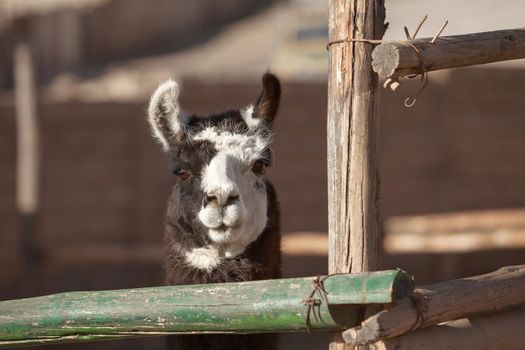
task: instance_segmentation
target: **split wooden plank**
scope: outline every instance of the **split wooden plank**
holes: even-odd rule
[[[433,43],[431,38],[418,39],[409,41],[386,42],[377,46],[372,53],[373,60],[372,64],[375,72],[381,77],[396,81],[403,76],[422,73],[421,65],[426,66],[426,71],[432,71],[502,61],[525,58],[525,28],[486,32],[462,35],[441,37]]]
[[[372,344],[367,349],[374,350],[396,350],[400,349],[411,350],[440,350],[444,349],[451,350],[477,349],[494,350],[521,350],[525,349],[525,313],[525,307],[521,307],[483,316],[462,319],[415,331],[392,339]]]
[[[360,326],[354,327],[342,333],[345,341],[353,345],[363,345],[398,336],[417,329],[434,325],[448,321],[462,318],[481,313],[494,312],[509,307],[525,304],[525,265],[517,265],[503,268],[488,274],[448,281],[416,289],[414,296],[398,302],[392,307],[376,314],[362,322]]]
[[[130,336],[164,335],[175,333],[248,333],[317,330],[340,330],[358,323],[357,317],[364,305],[388,303],[407,296],[413,291],[413,281],[407,273],[397,270],[355,274],[338,274],[319,278],[327,293],[326,298],[314,286],[315,277],[216,284],[192,285],[91,292],[70,292],[41,297],[0,302],[0,347],[79,341],[87,341]],[[303,301],[311,297],[316,298],[311,310]],[[334,310],[344,311],[345,318],[334,317]]]

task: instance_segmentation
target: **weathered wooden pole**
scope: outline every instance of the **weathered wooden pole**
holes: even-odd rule
[[[444,349],[451,350],[477,349],[492,350],[521,350],[525,349],[525,313],[525,307],[515,308],[496,313],[462,319],[422,329],[391,339],[375,343],[368,346],[368,350],[418,350],[422,349],[429,350],[440,350]]]
[[[377,88],[377,76],[372,70],[371,62],[372,44],[364,42],[355,42],[350,39],[381,39],[385,28],[384,21],[385,15],[384,0],[329,0],[329,40],[334,43],[329,45],[328,116],[327,134],[328,144],[328,198],[329,220],[329,272],[333,273],[369,271],[378,269],[379,265],[380,232],[379,227],[378,198],[379,177],[376,162],[376,142],[377,120],[375,113],[375,95]],[[330,346],[331,349],[341,349],[345,346],[339,334]]]
[[[24,215],[32,215],[37,211],[38,205],[38,188],[39,148],[38,127],[36,113],[36,92],[34,72],[30,47],[27,43],[21,42],[16,47],[14,51],[15,85],[15,97],[17,128],[17,151],[18,155],[17,170],[17,205],[20,212]]]
[[[442,37],[433,42],[431,38],[411,40],[413,41],[386,42],[380,45],[373,51],[373,68],[381,77],[396,80],[400,77],[414,74],[423,73],[421,69],[423,65],[427,71],[432,71],[509,60],[525,58],[525,28],[506,30]]]
[[[386,339],[390,339],[414,330],[435,325],[440,323],[483,313],[499,311],[506,308],[525,304],[525,265],[505,267],[488,274],[442,282],[416,289],[414,297],[399,301],[392,307],[382,311],[368,318],[360,326],[344,331],[343,336],[346,341],[354,345],[363,345]]]
[[[34,261],[36,255],[34,243],[34,238],[39,206],[40,143],[37,113],[37,84],[32,51],[27,36],[27,23],[23,20],[15,23],[15,33],[17,41],[13,57],[14,64],[15,98],[17,134],[17,169],[16,198],[19,215],[20,235],[20,250],[23,260],[20,273],[21,285],[25,288],[23,295],[32,295]]]
[[[101,340],[131,336],[164,335],[174,333],[249,333],[316,330],[339,330],[356,325],[361,308],[368,304],[385,304],[408,296],[413,290],[413,281],[407,273],[398,270],[356,274],[341,274],[329,276],[229,283],[160,287],[109,291],[63,293],[41,297],[0,302],[0,348],[41,344]],[[345,310],[343,318],[332,310]]]

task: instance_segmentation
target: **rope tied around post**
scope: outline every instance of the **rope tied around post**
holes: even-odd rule
[[[332,45],[337,44],[348,42],[360,42],[372,44],[379,44],[383,43],[383,40],[369,39],[351,38],[347,38],[345,39],[334,40],[329,42],[328,42],[326,46],[326,50],[329,50]]]
[[[309,333],[311,321],[310,314],[314,313],[313,314],[316,324],[321,320],[321,316],[319,308],[323,301],[328,305],[328,293],[325,289],[323,284],[324,280],[330,275],[324,277],[322,280],[320,277],[320,275],[316,276],[312,282],[312,286],[313,288],[309,295],[300,302],[307,307],[306,312],[304,318],[306,328]],[[321,297],[322,299],[314,298],[316,291]],[[316,310],[316,306],[317,308],[317,313]]]
[[[415,39],[421,27],[428,17],[428,15],[425,15],[418,25],[413,36],[411,36],[406,26],[405,25],[404,30],[407,40],[401,42],[405,45],[413,49],[417,56],[421,72],[406,77],[411,80],[421,74],[421,78],[422,84],[418,91],[413,95],[406,98],[404,102],[405,107],[409,108],[415,105],[420,95],[428,85],[428,67],[424,60],[420,49],[419,49],[409,41]],[[359,42],[374,45],[378,45],[384,43],[385,41],[376,39],[356,38],[346,38],[331,41],[327,43],[326,48],[329,52],[331,46],[335,44]],[[449,24],[447,19],[431,40],[429,44],[434,44],[439,38],[444,29]],[[394,91],[399,85],[399,81],[388,78],[383,85],[384,88],[391,87]]]

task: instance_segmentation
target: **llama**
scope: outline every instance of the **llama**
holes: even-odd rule
[[[262,79],[263,90],[256,102],[244,109],[230,111],[205,117],[184,115],[178,101],[179,88],[176,82],[169,80],[158,87],[151,99],[148,111],[148,117],[154,138],[158,140],[166,153],[170,169],[176,177],[169,199],[165,224],[164,256],[166,272],[166,284],[171,285],[232,282],[279,278],[281,273],[280,228],[279,208],[275,191],[271,183],[265,178],[265,168],[272,164],[271,137],[271,128],[278,109],[281,91],[279,80],[272,74],[266,73]],[[276,348],[277,336],[272,334],[250,335],[186,335],[170,337],[170,346],[175,349],[231,349],[270,350]]]

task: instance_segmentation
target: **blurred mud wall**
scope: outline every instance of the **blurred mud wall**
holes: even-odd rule
[[[56,1],[56,6],[15,6],[11,9],[6,5],[0,6],[0,10],[6,12],[0,19],[0,87],[12,85],[11,67],[13,62],[10,53],[15,41],[22,35],[32,46],[38,66],[38,76],[44,82],[61,72],[73,71],[77,73],[87,74],[109,62],[152,54],[170,52],[201,43],[213,35],[217,34],[223,27],[239,19],[253,14],[280,0],[261,0],[255,1],[233,0],[110,0],[92,0],[72,2]]]

